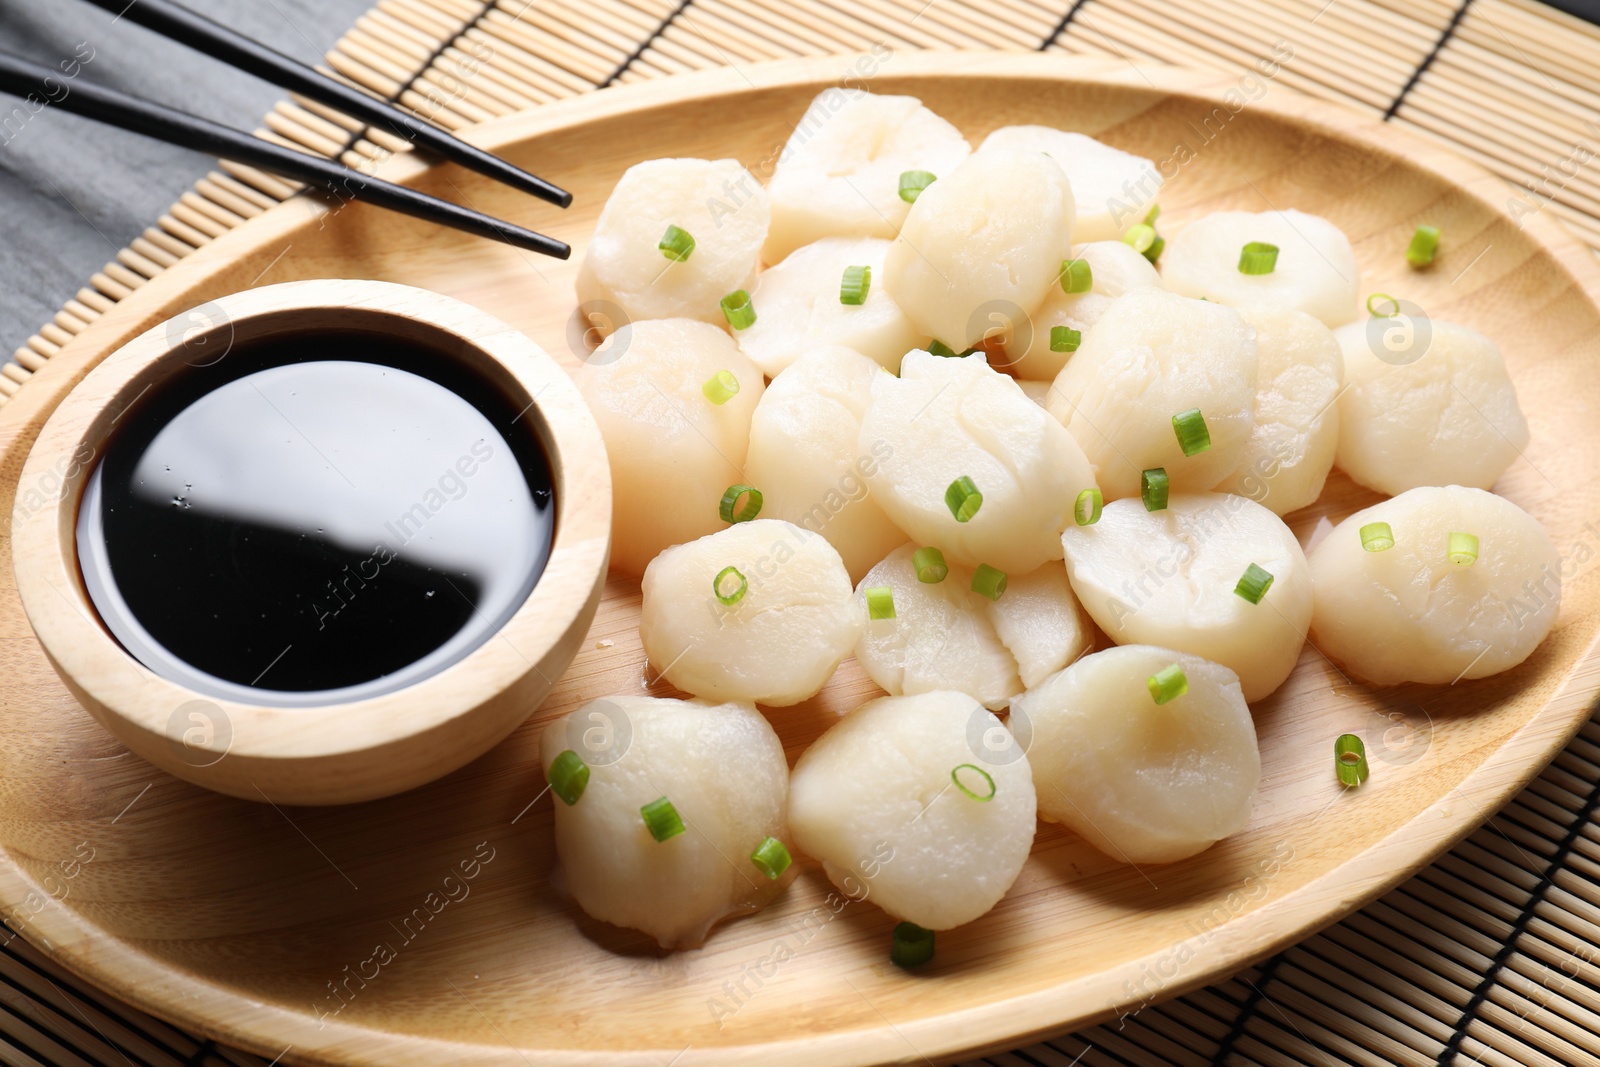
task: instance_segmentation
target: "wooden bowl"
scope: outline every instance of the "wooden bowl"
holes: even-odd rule
[[[1558,751],[1586,716],[1600,680],[1594,643],[1600,628],[1600,420],[1600,266],[1548,213],[1513,212],[1504,182],[1415,134],[1255,78],[1044,55],[882,51],[878,54],[755,65],[604,90],[475,128],[468,136],[576,192],[564,213],[458,169],[395,158],[384,175],[572,241],[574,260],[559,264],[363,206],[298,199],[220,237],[134,293],[69,343],[0,412],[0,506],[13,491],[19,459],[48,412],[89,368],[149,325],[256,280],[375,276],[462,296],[520,328],[570,368],[584,355],[571,284],[600,208],[627,166],[654,156],[736,157],[762,175],[815,94],[840,82],[919,96],[974,140],[1003,124],[1044,123],[1084,131],[1169,166],[1160,226],[1166,234],[1206,210],[1298,208],[1330,217],[1352,236],[1367,291],[1388,291],[1490,334],[1503,348],[1532,428],[1532,444],[1497,488],[1547,525],[1567,565],[1561,620],[1533,658],[1507,674],[1448,687],[1350,685],[1311,647],[1284,688],[1254,708],[1263,758],[1262,788],[1248,830],[1185,862],[1138,869],[1108,859],[1061,826],[1042,825],[1021,878],[991,914],[940,936],[937,960],[914,975],[889,964],[890,919],[871,902],[842,902],[813,862],[766,911],[715,930],[703,949],[662,956],[645,937],[592,922],[555,887],[551,804],[538,764],[539,724],[606,693],[670,693],[647,667],[638,640],[639,583],[610,580],[587,641],[536,716],[473,764],[411,793],[357,806],[279,811],[197,789],[156,771],[92,722],[52,673],[4,583],[0,604],[0,899],[13,926],[64,964],[159,1016],[287,1063],[630,1067],[941,1062],[1085,1025],[1216,980],[1342,916],[1402,880],[1496,811]],[[849,660],[817,699],[769,714],[792,760],[840,714],[877,692]],[[1300,537],[1376,499],[1338,475],[1319,504],[1290,518]],[[1359,790],[1342,792],[1332,769],[1333,739],[1348,731],[1365,737],[1373,774]],[[1403,252],[1418,223],[1442,227],[1441,255],[1429,271],[1410,271]]]
[[[610,536],[609,470],[598,428],[569,378],[546,353],[521,333],[465,302],[388,281],[294,281],[221,297],[145,332],[110,355],[65,396],[41,431],[23,467],[22,483],[49,489],[18,501],[12,515],[15,586],[38,641],[73,696],[130,750],[182,779],[234,796],[286,804],[338,804],[389,796],[437,778],[478,757],[529,717],[571,661],[594,616],[604,583]],[[99,616],[80,570],[76,526],[83,486],[122,416],[147,393],[193,369],[196,350],[224,359],[229,347],[285,332],[351,330],[409,341],[446,355],[495,387],[528,420],[551,463],[557,520],[548,561],[530,595],[499,630],[460,660],[399,689],[362,699],[295,707],[233,701],[194,689],[148,669],[115,639]]]

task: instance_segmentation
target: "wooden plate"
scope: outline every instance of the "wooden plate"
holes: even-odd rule
[[[835,897],[814,864],[766,913],[722,927],[702,950],[663,956],[640,936],[590,922],[551,885],[550,807],[536,763],[536,723],[603,693],[654,691],[636,638],[637,584],[612,581],[586,647],[535,719],[482,759],[432,785],[386,801],[335,809],[287,809],[214,795],[161,774],[121,748],[70,699],[33,641],[12,589],[8,540],[0,576],[0,896],[9,920],[66,966],[150,1012],[283,1061],[365,1064],[855,1064],[949,1058],[1079,1026],[1213,980],[1336,919],[1404,878],[1488,816],[1543,766],[1582,721],[1600,680],[1593,648],[1600,612],[1592,562],[1600,548],[1600,485],[1591,475],[1600,447],[1600,274],[1590,253],[1501,181],[1405,132],[1290,92],[1264,71],[1244,80],[1032,55],[883,54],[727,70],[593,94],[478,128],[472,138],[576,191],[565,215],[458,170],[393,159],[385,174],[582,245],[607,194],[626,165],[660,155],[736,156],[762,175],[814,93],[842,81],[917,95],[976,139],[997,125],[1039,122],[1087,131],[1168,168],[1161,226],[1169,232],[1204,209],[1295,207],[1331,217],[1351,235],[1364,269],[1363,291],[1386,290],[1490,334],[1506,349],[1534,440],[1499,488],[1546,523],[1562,553],[1565,587],[1560,626],[1522,668],[1478,683],[1374,691],[1351,684],[1309,647],[1290,682],[1257,708],[1265,775],[1250,830],[1188,862],[1143,870],[1111,862],[1059,827],[1041,827],[1032,859],[1010,895],[983,920],[941,936],[937,964],[912,976],[887,962],[888,918],[872,904]],[[300,199],[267,213],[166,271],[76,338],[0,413],[0,505],[41,487],[14,485],[26,448],[49,410],[90,365],[151,324],[231,290],[297,278],[369,276],[421,285],[469,300],[519,326],[567,362],[574,263],[559,264],[357,205]],[[850,663],[817,700],[771,715],[792,756],[873,688]],[[1359,791],[1343,793],[1331,771],[1332,738],[1349,730],[1366,736],[1373,776]],[[1295,517],[1300,535],[1372,499],[1339,476],[1319,506]],[[1441,226],[1445,249],[1430,271],[1409,272],[1402,251],[1418,222]]]

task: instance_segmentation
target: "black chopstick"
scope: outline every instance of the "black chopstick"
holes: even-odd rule
[[[254,135],[79,79],[65,95],[48,91],[47,84],[61,84],[55,69],[0,51],[0,91],[24,98],[31,96],[45,104],[176,145],[244,163],[300,181],[323,186],[340,198],[351,198],[565,260],[572,250],[566,243],[437,198],[363,174],[342,164],[275,144]]]
[[[401,138],[494,179],[565,208],[572,202],[570,193],[495,156],[473,146],[393,105],[368,95],[325,74],[169,0],[87,0],[94,5],[218,59],[230,65],[378,127],[386,127]]]

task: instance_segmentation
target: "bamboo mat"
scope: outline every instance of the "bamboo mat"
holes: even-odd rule
[[[1557,215],[1600,250],[1600,178],[1571,162],[1575,147],[1600,144],[1600,29],[1531,0],[1236,0],[1223,6],[1182,0],[540,0],[380,0],[327,57],[331,70],[454,128],[606,86],[716,66],[871,48],[1046,50],[1117,55],[1136,65],[1166,62],[1244,72],[1282,40],[1295,49],[1279,80],[1312,95],[1341,101],[1423,132],[1508,179],[1508,192]],[[1592,721],[1543,775],[1494,819],[1421,875],[1331,929],[1212,988],[1140,1009],[1112,1023],[982,1061],[1000,1067],[1245,1064],[1481,1064],[1493,1067],[1600,1065],[1600,725]],[[201,1041],[77,987],[18,937],[0,942],[0,1063],[260,1067],[265,1061]],[[107,265],[0,370],[0,404],[86,324],[178,259],[294,192],[294,186],[252,170],[223,163]],[[261,135],[359,164],[405,148],[315,105],[287,100],[266,117]]]

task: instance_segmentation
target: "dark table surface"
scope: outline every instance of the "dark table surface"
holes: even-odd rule
[[[115,254],[215,165],[212,159],[48,108],[0,134],[0,363],[22,343]],[[252,129],[284,92],[79,0],[0,0],[0,48],[52,65],[76,55],[93,56],[79,75],[244,129]],[[184,0],[191,6],[302,61],[314,63],[374,0]],[[1,119],[17,102],[0,95]]]

